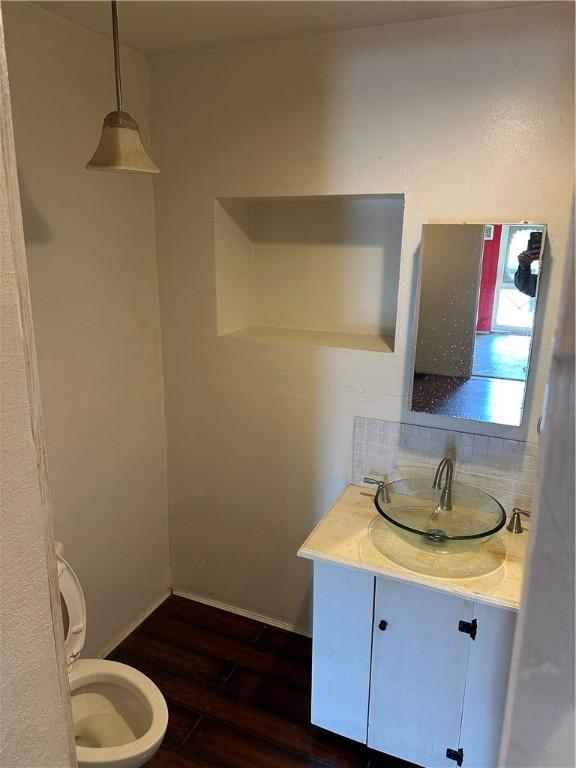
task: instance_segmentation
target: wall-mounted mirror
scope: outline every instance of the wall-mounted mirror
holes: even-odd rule
[[[545,225],[519,224],[431,224],[423,226],[421,253],[421,278],[411,400],[411,411],[518,426],[522,420],[543,249],[546,233]]]

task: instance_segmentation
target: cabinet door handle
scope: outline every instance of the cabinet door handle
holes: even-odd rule
[[[474,640],[476,639],[478,627],[478,623],[476,619],[474,619],[470,622],[468,622],[463,620],[459,621],[458,627],[459,631],[470,635],[471,639]]]
[[[464,752],[462,748],[456,750],[448,748],[446,751],[446,757],[449,759],[454,760],[459,767],[463,765],[464,756]]]
[[[388,622],[385,620],[381,620],[378,625],[378,627],[380,631],[384,631],[386,630],[388,626]]]

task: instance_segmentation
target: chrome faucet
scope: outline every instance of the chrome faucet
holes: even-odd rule
[[[439,508],[443,511],[448,511],[452,510],[452,486],[454,470],[454,464],[451,458],[445,456],[439,464],[434,477],[433,486],[434,489],[442,490],[439,504]],[[446,478],[443,488],[442,483],[444,473],[446,473]]]

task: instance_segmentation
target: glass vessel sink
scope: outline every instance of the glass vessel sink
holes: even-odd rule
[[[394,528],[395,532],[407,539],[413,544],[448,552],[462,551],[475,544],[483,543],[504,526],[506,519],[504,508],[494,497],[472,486],[458,482],[452,482],[451,510],[442,509],[442,490],[434,488],[430,478],[413,478],[379,484],[374,501],[377,510]]]

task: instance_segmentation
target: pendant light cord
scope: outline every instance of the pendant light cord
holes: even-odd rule
[[[122,112],[122,89],[120,65],[120,58],[119,45],[117,11],[117,4],[116,0],[111,0],[112,12],[113,41],[114,51],[115,80],[116,86],[116,94],[117,110]]]

